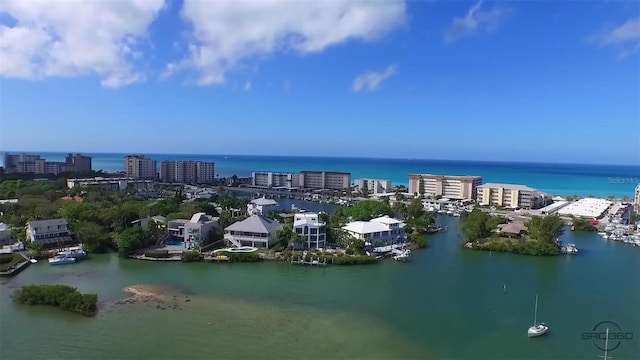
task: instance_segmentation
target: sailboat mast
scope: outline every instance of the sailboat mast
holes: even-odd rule
[[[535,326],[537,321],[537,312],[538,300],[538,296],[536,295],[535,307],[534,314],[534,321],[533,325]]]
[[[604,354],[604,360],[607,360],[608,344],[608,340],[609,328],[607,328],[606,331],[605,347]]]

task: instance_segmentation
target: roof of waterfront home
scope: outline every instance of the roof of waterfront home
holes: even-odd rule
[[[246,219],[232,224],[224,229],[227,231],[236,231],[256,233],[270,233],[281,228],[282,224],[278,222],[264,217],[259,215],[252,215]]]
[[[377,222],[388,225],[395,224],[403,224],[403,222],[394,218],[392,218],[387,215],[380,217],[369,220],[372,222]]]
[[[0,231],[4,231],[9,230],[10,227],[7,224],[0,222]]]
[[[498,225],[497,230],[499,233],[514,234],[520,234],[523,232],[528,232],[528,229],[524,223],[520,222],[510,222],[512,223],[502,224]]]
[[[264,197],[256,199],[255,199],[251,201],[251,203],[256,205],[263,206],[274,205],[278,205],[278,204],[275,200],[271,199],[267,199]]]
[[[389,231],[390,229],[384,224],[380,222],[368,221],[356,221],[347,224],[341,228],[345,230],[354,233],[361,234],[365,234],[377,232]]]
[[[27,223],[27,226],[31,228],[38,227],[56,226],[61,225],[66,225],[68,224],[67,220],[63,218],[58,218],[60,219],[53,219],[43,220],[31,221]]]

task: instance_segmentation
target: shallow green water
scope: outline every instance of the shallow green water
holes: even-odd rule
[[[463,251],[455,228],[459,219],[441,218],[451,226],[449,232],[431,236],[428,249],[415,251],[411,263],[396,263],[392,259],[374,266],[351,267],[306,268],[274,263],[246,264],[162,264],[119,259],[114,255],[97,256],[76,265],[54,267],[43,263],[32,266],[0,287],[0,357],[4,359],[114,359],[147,358],[185,359],[206,358],[226,359],[317,358],[329,359],[346,358],[462,358],[597,359],[602,352],[580,336],[601,321],[614,321],[625,331],[634,333],[634,339],[623,342],[611,355],[616,359],[640,358],[640,249],[606,241],[593,234],[579,236],[569,232],[563,240],[576,243],[583,253],[574,257],[537,258],[493,253]],[[102,311],[94,318],[85,318],[49,308],[19,306],[10,301],[11,289],[30,283],[62,283],[76,286],[84,292],[98,292]],[[181,309],[161,310],[150,304],[114,305],[114,301],[125,297],[122,288],[135,284],[164,284],[190,295],[191,301],[180,305]],[[527,338],[526,331],[533,321],[533,307],[536,293],[540,296],[538,319],[551,326],[550,334],[536,339]]]

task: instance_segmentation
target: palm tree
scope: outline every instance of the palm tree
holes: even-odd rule
[[[293,242],[299,243],[303,241],[302,237],[294,231],[291,224],[287,224],[277,231],[276,236],[279,245],[284,248],[288,248]]]

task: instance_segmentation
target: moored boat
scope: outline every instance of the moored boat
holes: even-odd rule
[[[49,264],[54,265],[59,265],[75,263],[76,262],[76,258],[67,256],[55,256],[55,257],[48,259]]]
[[[529,338],[530,337],[535,337],[540,336],[548,332],[549,328],[546,324],[537,322],[537,313],[538,301],[538,297],[536,294],[536,298],[534,314],[534,321],[533,326],[530,327],[527,332]]]
[[[88,254],[84,250],[75,248],[65,251],[59,252],[58,255],[61,256],[75,258],[77,259],[86,257]]]

